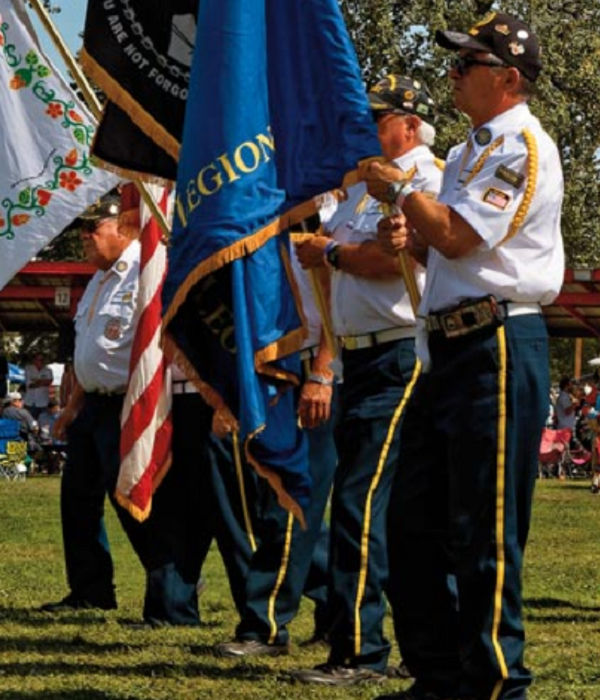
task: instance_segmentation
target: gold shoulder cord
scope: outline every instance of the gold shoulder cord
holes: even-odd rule
[[[522,225],[531,205],[536,190],[539,167],[539,154],[536,140],[532,133],[528,130],[524,130],[523,135],[527,149],[528,155],[527,184],[523,199],[510,226],[507,234],[499,245],[501,245],[514,237]]]
[[[477,176],[484,166],[486,161],[493,152],[503,144],[504,140],[504,136],[500,136],[491,144],[485,150],[478,159],[469,175],[463,184],[464,188]],[[470,139],[464,153],[459,175],[459,182],[467,160],[472,148]]]

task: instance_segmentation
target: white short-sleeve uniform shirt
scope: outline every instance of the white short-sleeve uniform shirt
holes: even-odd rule
[[[564,273],[564,255],[560,224],[563,184],[562,170],[557,147],[525,104],[521,104],[501,114],[472,133],[467,142],[451,150],[448,157],[439,200],[457,212],[482,238],[482,244],[468,255],[457,259],[447,259],[434,249],[429,249],[426,287],[419,311],[423,315],[453,306],[465,300],[492,294],[499,300],[547,304],[551,303],[560,291]]]
[[[404,281],[401,277],[380,279],[368,278],[334,270],[332,276],[331,304],[334,332],[339,336],[353,336],[398,327],[414,327],[415,319]],[[359,244],[365,241],[376,239],[378,222],[384,215],[384,207],[376,200],[368,196],[365,185],[360,183],[348,190],[348,199],[339,205],[336,212],[324,226],[334,239],[342,244]],[[411,184],[415,189],[435,196],[439,193],[442,179],[442,166],[427,146],[418,146],[394,161],[399,168],[411,175]],[[417,285],[422,291],[425,275],[423,268],[416,268]]]
[[[123,392],[127,386],[133,340],[138,320],[137,301],[139,279],[140,241],[133,241],[109,270],[96,272],[90,281],[78,306],[75,321],[76,338],[75,342],[74,367],[78,382],[86,392]]]

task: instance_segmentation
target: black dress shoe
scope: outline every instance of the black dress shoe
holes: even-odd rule
[[[352,667],[336,665],[325,663],[317,666],[311,669],[302,669],[291,672],[292,677],[299,682],[308,683],[315,683],[332,686],[346,686],[373,683],[380,683],[386,680],[386,675],[365,667]]]
[[[54,613],[71,612],[81,610],[92,610],[96,609],[103,610],[113,610],[117,608],[117,604],[115,598],[110,598],[94,600],[90,600],[79,597],[71,593],[60,601],[43,604],[39,609],[41,612]]]
[[[227,642],[218,644],[214,647],[214,651],[217,656],[229,658],[242,658],[248,656],[280,656],[289,654],[289,644],[266,644],[256,640],[239,640],[237,641]]]
[[[409,679],[413,678],[413,676],[408,668],[403,661],[396,667],[389,666],[386,671],[386,675],[390,678],[395,679]]]

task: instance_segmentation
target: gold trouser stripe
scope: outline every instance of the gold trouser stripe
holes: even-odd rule
[[[238,434],[237,432],[232,432],[234,458],[236,473],[239,488],[246,533],[249,540],[253,554],[257,548],[252,526],[252,522],[249,514],[241,461]]]
[[[499,356],[498,389],[497,459],[496,510],[496,585],[494,601],[494,614],[492,628],[492,641],[501,673],[501,679],[495,685],[490,700],[497,700],[502,690],[504,682],[508,677],[508,671],[506,661],[499,640],[499,630],[502,614],[502,600],[505,577],[505,462],[506,458],[507,382],[507,357],[506,336],[504,327],[500,327],[497,332],[497,337]]]
[[[271,628],[271,632],[268,643],[273,644],[276,638],[278,629],[275,617],[275,604],[280,589],[287,572],[292,538],[292,533],[294,522],[294,517],[292,513],[289,513],[283,554],[280,568],[277,580],[268,602],[268,617]]]
[[[379,458],[377,469],[370,486],[365,505],[365,515],[361,539],[361,557],[354,616],[355,620],[355,656],[360,656],[362,643],[361,636],[361,625],[360,612],[365,591],[368,567],[369,541],[371,521],[372,502],[373,496],[379,484],[393,437],[400,419],[420,373],[421,365],[417,359],[412,377],[394,414]]]

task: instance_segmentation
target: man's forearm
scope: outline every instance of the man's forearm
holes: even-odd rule
[[[395,260],[388,255],[377,241],[366,241],[359,244],[341,244],[339,258],[339,270],[353,275],[371,278],[398,277],[400,273]]]

